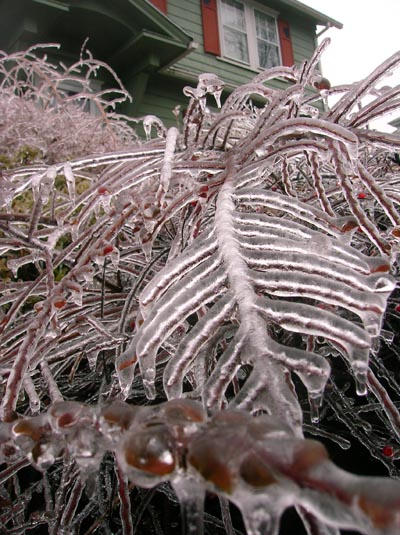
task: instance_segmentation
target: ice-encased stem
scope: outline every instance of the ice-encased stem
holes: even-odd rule
[[[257,363],[266,352],[268,352],[271,341],[266,331],[265,323],[256,310],[257,295],[255,291],[249,269],[240,248],[235,229],[234,221],[235,207],[234,199],[235,185],[235,164],[233,158],[230,158],[227,163],[226,177],[221,189],[216,203],[215,228],[219,249],[228,278],[230,288],[237,302],[241,326],[246,337],[247,355],[251,355],[250,359],[253,364]],[[284,375],[277,364],[267,359],[264,364],[263,375],[271,379],[268,383],[268,398],[270,403],[269,410],[290,426],[293,430],[301,435],[301,411],[298,401],[289,388]]]

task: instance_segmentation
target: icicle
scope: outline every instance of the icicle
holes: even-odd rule
[[[75,179],[70,162],[66,162],[63,167],[64,176],[66,181],[69,197],[72,202],[75,202],[76,193],[75,188]]]
[[[118,248],[116,247],[112,247],[112,250],[104,248],[103,253],[107,251],[105,255],[109,261],[112,268],[116,270],[119,268],[120,257],[120,253]]]
[[[8,177],[0,175],[0,206],[6,206],[6,211],[8,214],[11,210],[11,207],[15,192],[15,188],[12,182]]]
[[[7,259],[7,266],[12,272],[14,277],[17,277],[18,271],[19,268],[27,264],[32,264],[32,263],[45,260],[45,254],[40,251],[35,250],[31,253],[17,258],[11,258]]]
[[[132,384],[134,377],[135,368],[138,363],[136,353],[136,336],[127,349],[120,355],[116,359],[115,366],[118,379],[123,399],[127,399],[129,395]]]
[[[74,281],[69,279],[70,280],[65,281],[65,286],[69,291],[69,298],[71,302],[75,303],[78,307],[82,307],[83,294],[83,290],[82,286],[78,283]]]
[[[86,357],[91,371],[95,371],[96,370],[97,362],[100,351],[100,349],[92,348],[94,349],[86,348],[85,351],[85,355]]]
[[[57,175],[57,167],[53,166],[48,169],[45,174],[41,177],[40,184],[40,194],[41,200],[43,205],[47,204],[52,193],[53,192],[54,182]]]
[[[101,212],[102,208],[106,214],[110,214],[112,209],[112,203],[111,205],[112,197],[111,193],[107,191],[99,196],[98,201],[95,206],[95,212],[96,216],[100,216]]]
[[[310,418],[312,423],[317,424],[319,423],[320,419],[320,415],[319,410],[322,405],[323,398],[322,394],[318,393],[316,394],[310,394],[308,395],[310,410]]]
[[[277,497],[273,495],[273,500],[269,499],[265,496],[261,496],[257,499],[253,499],[249,498],[241,503],[239,507],[241,511],[248,535],[278,535],[280,522],[281,513],[277,506]]]
[[[87,284],[89,285],[93,283],[93,278],[95,274],[95,271],[92,265],[85,265],[77,268],[74,273],[75,277],[78,281],[83,281]]]
[[[205,493],[205,487],[198,477],[194,477],[187,474],[173,478],[172,485],[180,503],[182,522],[185,528],[185,535],[203,535],[204,531],[204,525],[203,516]]]

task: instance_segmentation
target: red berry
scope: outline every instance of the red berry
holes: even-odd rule
[[[327,78],[321,77],[318,78],[318,79],[314,81],[314,87],[318,89],[319,90],[327,90],[331,88],[331,86],[330,82]]]
[[[103,255],[105,256],[113,252],[114,248],[112,245],[108,245],[104,247],[103,251]]]
[[[198,196],[201,198],[207,198],[208,195],[207,194],[209,187],[205,185],[200,188]]]
[[[368,195],[364,192],[360,192],[358,195],[358,199],[365,199],[367,196]]]
[[[396,312],[400,312],[400,304],[398,305],[396,305],[395,310]]]
[[[108,189],[103,186],[99,187],[97,191],[99,195],[104,195],[109,193]]]
[[[66,303],[65,299],[61,299],[54,301],[54,303],[53,303],[55,308],[59,309],[63,308],[66,304]]]
[[[396,227],[394,228],[393,228],[391,233],[394,237],[399,238],[400,238],[400,227]]]
[[[389,445],[387,445],[383,447],[382,452],[384,456],[388,457],[392,457],[394,452],[393,449],[393,447]]]

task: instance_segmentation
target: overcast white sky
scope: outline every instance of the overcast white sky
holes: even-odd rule
[[[394,53],[400,49],[400,0],[300,0],[306,4],[344,24],[343,29],[332,28],[323,35],[331,38],[331,44],[325,53],[322,62],[323,74],[335,85],[353,82],[365,77],[378,65]],[[400,84],[400,67],[395,74],[386,80],[385,85],[393,86]],[[392,127],[388,127],[386,131],[392,131]],[[383,127],[382,123],[378,123],[381,129]],[[387,120],[395,118],[391,116]]]

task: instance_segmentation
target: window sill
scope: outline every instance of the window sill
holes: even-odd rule
[[[268,69],[264,69],[260,68],[257,69],[250,66],[228,58],[220,56],[216,56],[216,59],[219,61],[230,64],[248,71],[249,72],[255,75],[256,75]],[[275,77],[274,80],[276,80],[287,85],[291,83],[286,79],[282,77]]]
[[[262,69],[258,68],[254,68],[249,65],[234,60],[226,57],[221,56],[217,56],[216,59],[219,61],[233,65],[256,74],[262,71]]]

